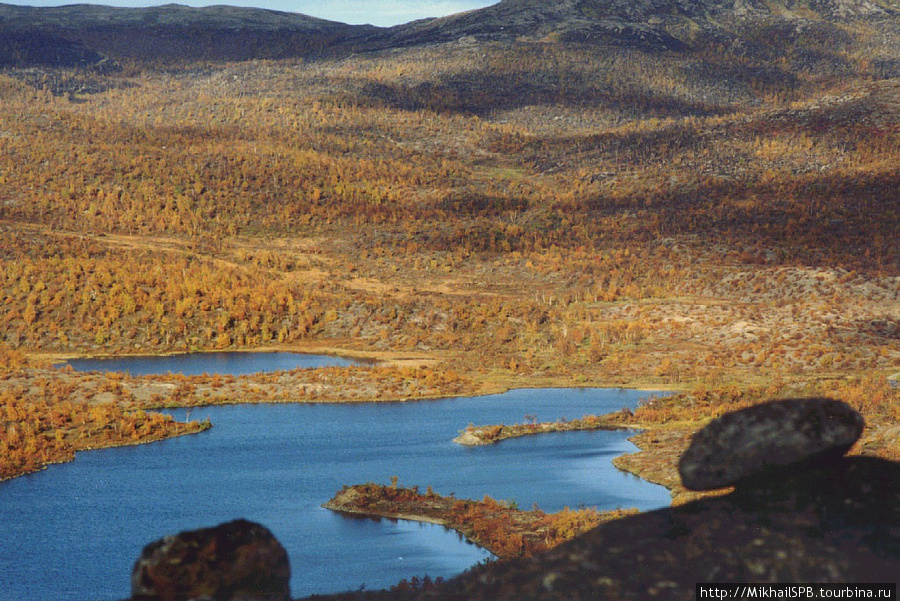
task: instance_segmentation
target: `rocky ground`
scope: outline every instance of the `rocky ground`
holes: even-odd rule
[[[593,415],[570,420],[550,422],[537,422],[509,425],[490,425],[470,426],[452,441],[458,444],[469,446],[476,446],[492,444],[511,438],[554,432],[585,430],[618,429],[627,429],[636,427],[628,424],[628,419],[631,415],[631,411],[626,409],[614,414],[602,416]]]

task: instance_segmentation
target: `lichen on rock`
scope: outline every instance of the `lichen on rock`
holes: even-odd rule
[[[236,520],[215,527],[183,532],[177,535],[167,536],[146,546],[135,564],[132,574],[132,600],[137,601],[185,601],[189,599],[211,599],[217,601],[290,601],[290,566],[286,551],[269,530],[258,524],[244,520]]]

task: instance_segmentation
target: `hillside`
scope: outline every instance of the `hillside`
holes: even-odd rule
[[[853,19],[880,19],[896,13],[896,6],[882,6],[867,0],[780,3],[759,1],[739,2],[702,1],[674,2],[667,0],[620,1],[574,0],[550,3],[539,0],[504,0],[498,4],[479,10],[421,23],[414,23],[396,28],[390,39],[395,43],[418,44],[424,41],[448,41],[468,36],[483,39],[529,39],[537,41],[564,41],[635,47],[660,50],[677,50],[692,46],[706,38],[736,39],[758,27],[760,23],[787,22],[799,20],[823,22]]]
[[[175,4],[137,9],[85,5],[39,8],[0,4],[0,66],[33,66],[80,67],[102,65],[105,59],[121,63],[140,62],[166,62],[170,64],[206,61],[234,61],[320,55],[336,45],[346,45],[358,36],[370,33],[377,28],[366,26],[352,26],[293,13],[225,6],[192,8]]]

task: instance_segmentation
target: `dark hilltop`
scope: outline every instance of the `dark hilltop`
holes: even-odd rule
[[[713,42],[752,49],[752,43],[765,43],[773,32],[789,36],[816,34],[839,36],[838,23],[859,20],[875,22],[888,33],[896,33],[899,6],[896,0],[825,0],[821,1],[701,0],[565,0],[557,3],[540,0],[504,0],[493,6],[441,18],[425,19],[389,28],[349,25],[297,14],[261,9],[220,6],[192,8],[176,4],[135,9],[85,5],[39,8],[0,4],[0,66],[15,67],[40,66],[67,67],[101,65],[108,61],[170,62],[225,61],[331,56],[459,41],[568,42],[593,45],[633,47],[649,50],[684,50]]]

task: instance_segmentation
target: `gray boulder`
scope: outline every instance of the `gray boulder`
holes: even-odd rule
[[[690,490],[708,490],[740,484],[756,476],[784,470],[795,470],[805,463],[811,464],[842,457],[859,438],[865,425],[861,415],[843,402],[820,398],[774,401],[736,411],[717,418],[695,434],[689,447],[680,459],[679,470],[683,485]]]
[[[532,557],[481,565],[429,592],[411,597],[417,601],[611,601],[697,601],[696,583],[813,583],[896,582],[900,563],[900,464],[870,457],[845,457],[794,473],[786,472],[757,481],[758,486],[610,521],[566,543]],[[315,601],[405,601],[410,598],[394,592],[377,597],[338,595]]]
[[[132,600],[137,601],[180,601],[195,600],[234,601],[290,601],[290,568],[287,553],[270,531],[261,525],[244,520],[236,520],[216,527],[184,532],[158,540],[145,547],[132,572]]]

